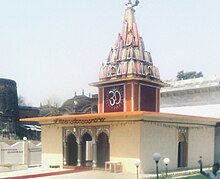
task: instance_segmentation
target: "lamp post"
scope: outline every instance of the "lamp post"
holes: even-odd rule
[[[158,179],[158,164],[161,157],[159,153],[154,153],[153,156],[153,158],[156,164],[156,171],[157,179]]]
[[[170,159],[168,158],[164,158],[164,160],[163,161],[166,167],[166,177],[167,179],[168,166],[169,162],[170,164]]]
[[[134,161],[134,165],[136,166],[137,170],[137,179],[139,179],[138,174],[138,169],[141,163],[140,159],[138,159]]]

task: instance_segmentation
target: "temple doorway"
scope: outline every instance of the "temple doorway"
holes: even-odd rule
[[[110,155],[110,148],[108,135],[103,132],[98,135],[97,146],[97,166],[100,167],[104,167],[105,165],[105,161],[109,161]]]
[[[75,135],[71,133],[71,134],[68,135],[67,140],[67,165],[74,166],[78,165],[77,164],[77,156],[78,152],[76,139]]]
[[[184,134],[185,133],[180,133],[179,135],[178,150],[178,167],[186,167],[187,165],[187,159],[188,147],[186,137]]]
[[[82,166],[92,166],[92,159],[93,161],[92,155],[93,151],[92,150],[92,137],[89,133],[85,133],[82,137],[82,144],[81,142],[82,148]]]

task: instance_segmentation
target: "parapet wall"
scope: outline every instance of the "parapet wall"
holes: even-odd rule
[[[0,141],[0,165],[5,165],[9,166],[18,165],[25,165],[29,166],[36,165],[41,165],[41,142],[39,141],[34,141],[22,140],[24,141],[18,140],[7,140],[3,141]]]

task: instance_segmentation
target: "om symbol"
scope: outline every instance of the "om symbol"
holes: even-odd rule
[[[113,90],[109,91],[109,103],[111,106],[118,105],[121,101],[121,93],[117,90]]]

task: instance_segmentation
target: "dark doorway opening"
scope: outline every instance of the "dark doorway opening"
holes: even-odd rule
[[[178,167],[186,167],[187,165],[187,160],[188,148],[186,140],[186,136],[185,138],[184,134],[181,134],[179,143],[178,144]]]
[[[72,134],[70,134],[67,138],[67,165],[76,166],[77,164],[77,160],[78,150],[77,146],[76,137]]]
[[[110,152],[110,148],[108,135],[103,132],[98,135],[97,148],[97,166],[100,167],[104,167],[105,165],[105,161],[109,161]]]

